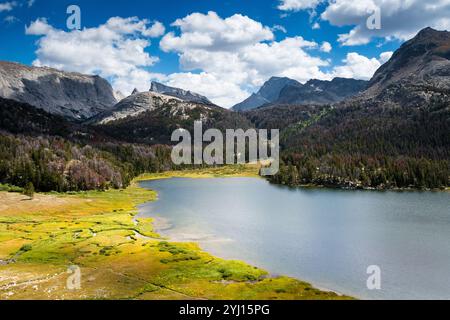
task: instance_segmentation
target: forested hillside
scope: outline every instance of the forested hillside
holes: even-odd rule
[[[174,131],[181,128],[193,132],[194,122],[198,120],[202,120],[204,129],[215,128],[225,131],[227,129],[241,128],[246,129],[253,126],[246,118],[239,114],[214,105],[182,100],[153,92],[143,92],[134,94],[118,103],[113,109],[107,112],[100,114],[88,122],[94,125],[96,130],[116,139],[133,143],[156,144],[154,143],[171,144],[171,136]]]
[[[279,174],[269,179],[273,182],[290,185],[301,185],[310,184],[354,188],[442,188],[450,185],[450,105],[447,95],[435,96],[429,103],[417,108],[405,107],[386,107],[381,103],[358,101],[339,106],[308,109],[302,114],[307,118],[299,120],[298,115],[290,117],[285,113],[283,117],[279,117],[280,109],[260,110],[261,113],[273,112],[278,124],[272,122],[271,126],[282,124],[281,143],[283,147],[281,168]],[[250,120],[258,117],[254,114],[248,114]]]
[[[11,100],[0,99],[0,183],[24,187],[31,181],[37,191],[73,191],[97,189],[120,188],[127,186],[134,177],[145,172],[157,172],[171,168],[170,154],[171,150],[168,146],[148,146],[128,144],[109,139],[91,128],[70,122],[61,117],[49,114],[26,104],[19,103]]]
[[[316,89],[321,86],[322,95],[336,94],[354,97],[338,103],[271,104],[245,112],[233,112],[208,103],[200,103],[206,98],[177,88],[163,87],[156,91],[167,90],[173,95],[167,95],[156,92],[135,92],[114,106],[81,123],[70,117],[62,117],[16,101],[0,99],[0,182],[23,187],[31,181],[38,191],[58,191],[119,188],[127,185],[133,177],[144,172],[154,172],[173,168],[170,156],[171,135],[174,130],[182,128],[192,131],[195,120],[203,120],[203,129],[216,128],[221,130],[242,128],[281,129],[281,168],[278,174],[269,178],[272,182],[294,186],[309,184],[348,188],[444,188],[450,185],[450,33],[427,28],[401,46],[385,64],[377,71],[364,92],[360,93],[367,83],[336,79],[330,82],[310,80],[308,91],[302,85],[302,96],[298,91],[294,96],[308,103],[306,96],[315,95]],[[289,79],[273,77],[260,92],[266,101],[275,97]]]
[[[271,182],[289,185],[301,185],[310,184],[349,188],[376,188],[380,189],[395,188],[444,188],[450,185],[450,33],[426,28],[414,38],[406,42],[393,54],[392,58],[376,72],[366,91],[356,97],[334,105],[317,107],[288,106],[284,105],[262,108],[246,113],[247,118],[253,121],[258,127],[281,127],[282,162],[279,174],[270,178]]]

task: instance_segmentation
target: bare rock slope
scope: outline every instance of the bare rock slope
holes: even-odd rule
[[[416,106],[430,103],[433,99],[447,97],[450,95],[450,32],[444,31],[438,31],[431,28],[426,28],[419,32],[417,36],[403,44],[394,54],[391,59],[378,70],[370,82],[368,90],[364,93],[364,98],[372,98],[379,102],[389,104],[393,104]]]
[[[94,116],[111,108],[117,103],[114,91],[108,81],[98,76],[85,75],[77,73],[65,72],[50,68],[44,67],[31,67],[15,63],[7,62],[0,62],[0,97],[11,99],[31,105],[44,110],[49,113],[62,116],[66,118],[78,120],[84,120]]]
[[[112,122],[128,118],[135,118],[147,112],[160,112],[164,109],[168,117],[178,117],[182,119],[188,119],[191,111],[198,110],[201,117],[207,118],[210,111],[219,109],[219,106],[203,104],[195,102],[186,101],[179,98],[150,91],[151,92],[137,92],[122,100],[112,109],[105,112],[91,119],[89,122],[103,125]]]
[[[180,99],[184,101],[199,103],[208,104],[213,104],[208,98],[197,93],[182,89],[168,86],[157,82],[153,81],[151,85],[150,92],[158,93],[174,97]]]

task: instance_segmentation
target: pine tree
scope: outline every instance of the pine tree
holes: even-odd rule
[[[34,197],[34,193],[35,191],[34,186],[32,182],[29,182],[25,187],[23,191],[23,194],[31,198],[32,200]]]

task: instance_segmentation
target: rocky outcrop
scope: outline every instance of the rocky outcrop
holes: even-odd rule
[[[450,93],[450,32],[444,31],[437,31],[431,28],[426,28],[419,32],[417,36],[403,44],[393,55],[390,60],[379,69],[369,83],[369,89],[364,93],[364,98],[370,98],[376,101],[388,104],[390,103],[402,105],[422,105],[429,102],[437,97],[448,96]]]
[[[280,104],[303,105],[320,105],[336,103],[357,95],[362,92],[367,88],[367,81],[342,78],[336,78],[331,81],[311,80],[303,85],[301,84],[289,85],[283,88],[278,99],[272,103],[275,105]]]
[[[245,111],[255,109],[267,104],[271,103],[277,100],[280,96],[280,92],[287,86],[292,86],[301,85],[300,83],[294,80],[284,77],[272,77],[266,82],[264,84],[257,93],[254,93],[248,98],[242,102],[232,107],[232,110],[237,111]]]
[[[114,92],[110,84],[104,79],[98,76],[85,75],[77,73],[65,72],[50,68],[44,67],[31,67],[15,63],[7,62],[0,62],[0,97],[11,99],[31,105],[44,110],[49,113],[63,116],[70,119],[81,120],[87,119],[113,107],[117,102]]]
[[[210,106],[193,102],[185,101],[181,99],[174,97],[154,92],[143,92],[139,93],[135,93],[119,102],[112,110],[103,113],[91,119],[89,122],[103,125],[112,122],[127,118],[135,118],[146,112],[168,112],[167,117],[171,116],[169,115],[185,118],[188,116],[188,112],[197,109],[200,111],[205,111],[203,116],[207,117],[208,110],[217,109],[218,107],[212,105]]]
[[[222,130],[238,128],[246,129],[251,127],[251,123],[241,115],[239,114],[212,104],[206,104],[187,101],[174,97],[153,92],[142,92],[130,96],[118,103],[113,110],[105,112],[98,116],[92,119],[87,123],[94,124],[98,128],[109,135],[119,140],[133,143],[166,144],[171,144],[171,136],[174,130],[181,128],[193,132],[194,121],[202,121],[205,130],[212,128]]]
[[[305,85],[288,78],[273,77],[265,83],[258,92],[253,94],[249,98],[233,107],[233,111],[246,111],[258,108],[263,106],[278,105],[319,105],[337,103],[354,96],[365,90],[367,86],[367,81],[358,80],[352,79],[336,78],[331,81],[313,80],[308,81]]]
[[[199,103],[206,104],[212,104],[212,102],[206,97],[196,93],[182,89],[168,86],[162,84],[157,82],[152,82],[150,92],[158,93],[163,94],[169,96],[175,97],[184,101]]]

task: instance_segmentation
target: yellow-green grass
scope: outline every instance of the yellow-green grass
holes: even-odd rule
[[[177,171],[170,171],[159,173],[144,174],[138,177],[135,181],[154,180],[160,179],[164,179],[176,177],[189,178],[215,178],[238,177],[252,177],[256,178],[259,177],[259,172],[260,166],[258,163],[253,165],[230,165],[219,167],[197,169]]]
[[[0,299],[348,299],[334,293],[317,290],[308,284],[288,277],[273,277],[263,270],[238,261],[228,261],[214,257],[203,251],[194,243],[175,243],[164,240],[153,230],[152,219],[136,219],[138,204],[155,200],[157,196],[155,192],[139,188],[136,182],[124,190],[95,191],[72,194],[36,194],[33,200],[18,194],[0,192],[0,272]],[[216,169],[147,175],[140,177],[141,180],[172,177],[257,176],[257,167],[225,167]],[[72,264],[81,268],[81,290],[69,290],[66,286],[68,275],[67,270]]]

